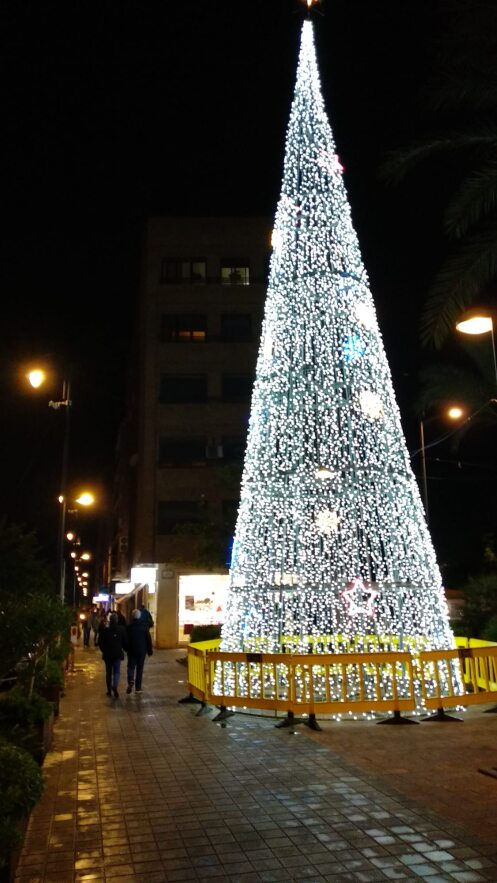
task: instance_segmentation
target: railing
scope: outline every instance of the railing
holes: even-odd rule
[[[389,636],[335,636],[315,636],[309,643],[309,654],[231,653],[219,651],[220,638],[192,644],[188,648],[188,685],[191,695],[204,704],[209,703],[226,708],[249,708],[291,714],[320,715],[336,715],[373,712],[392,713],[398,718],[401,711],[412,711],[420,707],[437,710],[440,720],[445,707],[491,702],[497,698],[497,644],[458,636],[455,649],[419,651],[417,639],[404,638],[402,642]],[[368,652],[343,652],[343,648],[355,649],[358,645],[373,648]],[[294,642],[293,636],[287,636],[288,646]],[[329,652],[315,652],[325,646]],[[401,642],[406,649],[396,649]]]
[[[206,674],[207,668],[206,664],[207,652],[213,650],[217,650],[222,640],[218,638],[207,641],[199,642],[188,645],[188,654],[187,658],[188,666],[188,686],[191,694],[196,698],[202,701],[208,701],[207,696],[207,691]]]
[[[208,653],[207,663],[208,667],[207,682],[209,701],[222,706],[255,708],[313,715],[378,711],[386,712],[391,711],[414,710],[416,706],[411,655],[407,652],[387,653],[389,652],[313,655],[224,653],[214,651]]]

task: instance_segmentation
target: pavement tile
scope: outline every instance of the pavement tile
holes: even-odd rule
[[[460,785],[461,764],[455,784],[451,775],[457,764],[457,751],[444,750],[436,794],[422,765],[441,739],[435,735],[409,734],[409,745],[369,724],[333,725],[324,720],[322,734],[302,733],[297,741],[274,729],[272,719],[247,715],[230,718],[226,728],[213,727],[209,718],[195,719],[187,708],[176,704],[182,689],[177,676],[176,651],[158,651],[146,665],[146,693],[110,704],[102,694],[103,672],[98,652],[77,651],[81,668],[68,684],[55,734],[54,750],[45,763],[46,792],[32,816],[15,883],[87,880],[109,883],[211,880],[252,883],[256,881],[361,881],[418,879],[459,881],[497,880],[497,802],[487,784],[478,781]],[[419,763],[410,784],[401,772],[400,752],[407,764]],[[489,744],[492,740],[488,723],[477,723]],[[399,781],[406,791],[392,790]],[[466,794],[463,807],[457,793]],[[489,834],[481,844],[479,834]]]

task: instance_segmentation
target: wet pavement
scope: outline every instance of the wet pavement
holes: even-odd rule
[[[186,693],[186,669],[177,663],[179,651],[159,651],[146,662],[142,695],[126,695],[123,681],[119,700],[106,698],[103,666],[97,649],[76,650],[76,674],[68,676],[67,692],[55,730],[54,748],[45,761],[46,792],[32,814],[16,879],[20,883],[48,883],[52,881],[197,881],[375,881],[380,880],[497,881],[497,780],[478,774],[478,766],[497,763],[497,715],[483,715],[475,708],[463,724],[424,724],[418,727],[376,727],[375,723],[325,721],[322,734],[298,727],[294,734],[274,728],[274,720],[241,714],[230,718],[224,728],[212,722],[213,713],[195,717],[198,706],[179,705],[177,700]]]

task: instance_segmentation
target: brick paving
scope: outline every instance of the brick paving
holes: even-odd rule
[[[468,882],[497,879],[497,840],[484,822],[484,816],[496,820],[497,781],[480,776],[476,790],[469,789],[469,774],[458,778],[453,796],[467,812],[456,824],[442,801],[434,814],[438,761],[456,774],[463,752],[458,750],[458,738],[467,747],[466,724],[389,728],[367,723],[325,723],[323,734],[275,729],[272,719],[241,715],[230,718],[225,728],[211,722],[212,715],[195,716],[196,706],[177,705],[185,691],[186,670],[177,664],[178,651],[159,651],[146,663],[143,695],[125,696],[125,682],[118,701],[105,697],[104,671],[97,649],[77,650],[75,675],[71,676],[56,728],[54,748],[45,761],[46,792],[32,815],[16,878],[17,883],[45,883],[75,880],[154,883],[160,881],[332,881],[426,880]],[[482,726],[485,758],[493,756],[497,716],[487,715]],[[450,751],[443,752],[443,739],[450,739]],[[477,814],[478,832],[468,820]]]

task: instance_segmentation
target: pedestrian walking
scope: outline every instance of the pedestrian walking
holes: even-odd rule
[[[121,662],[124,658],[124,650],[128,650],[128,645],[126,629],[118,623],[118,619],[116,614],[112,613],[109,618],[108,626],[99,629],[99,645],[106,668],[107,697],[113,694],[116,699],[119,697],[118,688]]]
[[[127,623],[125,618],[121,611],[119,609],[116,611],[119,623],[119,624],[127,628]]]
[[[131,622],[127,630],[128,647],[127,651],[128,655],[127,675],[128,681],[127,694],[131,693],[134,685],[137,694],[142,693],[142,678],[145,659],[146,655],[151,656],[153,652],[149,628],[142,617],[140,609],[134,609],[132,615]]]
[[[86,614],[82,614],[83,639],[83,644],[85,647],[89,647],[90,636],[91,632],[90,616],[88,612],[84,613]]]
[[[144,604],[141,604],[140,607],[141,618],[146,624],[148,628],[152,628],[154,626],[154,622],[153,618],[151,614]]]
[[[98,646],[98,633],[100,622],[100,618],[98,613],[96,609],[94,609],[91,614],[90,621],[91,626],[93,633],[94,642],[94,646]]]

